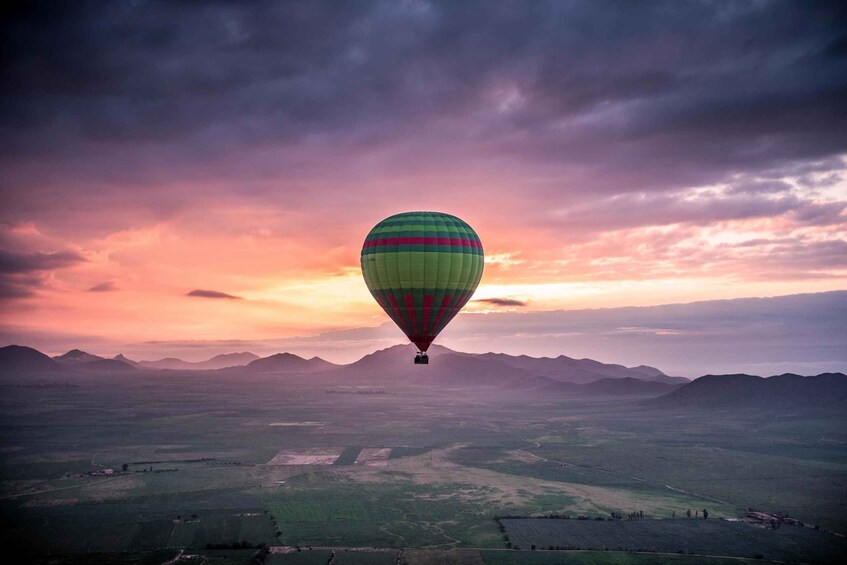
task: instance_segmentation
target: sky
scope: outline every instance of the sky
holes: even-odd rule
[[[475,228],[485,246],[486,270],[474,300],[444,334],[443,345],[508,352],[519,342],[539,353],[626,359],[640,357],[618,343],[601,351],[578,340],[566,344],[538,328],[527,343],[515,339],[515,322],[581,311],[847,290],[847,6],[842,2],[308,2],[73,2],[4,7],[0,83],[0,338],[58,353],[82,344],[103,355],[130,352],[144,359],[170,354],[194,360],[237,349],[268,353],[284,346],[348,362],[374,344],[336,348],[323,337],[371,331],[394,343],[403,339],[370,296],[360,275],[359,254],[365,235],[383,217],[408,210],[434,210],[458,215]]]

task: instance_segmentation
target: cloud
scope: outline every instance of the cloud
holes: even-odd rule
[[[754,194],[772,194],[788,192],[792,189],[791,185],[781,180],[768,180],[750,179],[740,182],[733,183],[727,192],[730,194],[743,194],[747,193]]]
[[[522,307],[526,305],[526,302],[520,300],[508,298],[487,298],[483,299],[477,299],[473,302],[480,302],[492,305],[499,306],[513,306]]]
[[[843,57],[847,12],[844,2],[620,2],[597,0],[540,3],[478,2],[254,2],[248,3],[82,2],[56,4],[22,3],[2,18],[3,45],[0,68],[0,247],[22,255],[5,261],[0,293],[22,301],[16,324],[53,329],[96,326],[128,340],[303,335],[349,325],[376,323],[364,285],[323,283],[357,270],[361,238],[379,219],[410,208],[444,209],[471,222],[489,251],[482,296],[521,296],[539,310],[570,305],[655,304],[672,284],[676,301],[731,295],[788,293],[843,288],[847,154],[847,57]],[[190,289],[199,280],[216,289],[235,284],[251,291],[237,318],[192,324],[192,335],[184,336],[184,318],[206,310],[159,285]],[[107,280],[132,281],[133,293],[48,293],[44,289],[82,289]],[[44,252],[73,248],[90,261],[81,263]],[[591,288],[586,294],[559,292],[559,285]]]
[[[842,215],[847,208],[847,200],[834,202],[818,202],[791,194],[774,197],[766,193],[737,192],[732,190],[728,192],[686,190],[688,191],[620,194],[609,198],[592,200],[568,208],[550,211],[548,221],[578,230],[592,232],[648,226],[659,226],[682,223],[705,225],[721,222],[786,216],[799,224],[812,225],[843,224],[847,219]]]
[[[4,250],[0,250],[0,274],[13,274],[60,269],[84,262],[87,260],[77,253],[70,251],[62,251],[47,253],[40,252],[22,253],[17,253]]]
[[[15,194],[9,214],[36,210],[36,204],[53,198],[83,212],[92,195],[121,193],[113,205],[130,202],[158,218],[168,217],[203,198],[264,196],[263,205],[283,207],[306,193],[364,213],[370,208],[367,198],[343,198],[351,190],[359,196],[377,171],[391,183],[424,183],[431,176],[434,198],[452,196],[458,184],[464,192],[506,206],[508,191],[519,190],[537,201],[577,202],[585,196],[673,190],[731,179],[736,174],[797,167],[809,161],[832,159],[847,152],[847,118],[842,109],[847,90],[847,58],[839,56],[847,14],[839,2],[735,4],[726,10],[709,3],[610,4],[586,1],[525,6],[487,3],[312,3],[189,4],[141,3],[91,9],[84,1],[49,10],[33,3],[4,19],[5,54],[0,79],[3,124],[1,170]],[[63,214],[62,222],[84,224],[84,215]],[[463,182],[467,174],[479,178],[476,189]]]
[[[646,364],[656,366],[666,372],[694,377],[713,372],[761,371],[759,364],[779,364],[786,370],[804,370],[806,364],[824,364],[831,370],[847,371],[847,334],[844,330],[844,322],[847,318],[847,290],[822,293],[699,302],[658,306],[540,312],[505,312],[480,315],[459,315],[445,330],[437,342],[458,350],[484,352],[493,349],[514,354],[584,357],[630,365]]]
[[[85,258],[73,251],[42,252],[13,252],[0,249],[0,299],[6,299],[27,298],[35,295],[37,290],[46,287],[46,275],[51,272],[70,267],[86,262]]]
[[[107,292],[119,290],[113,281],[108,281],[96,285],[89,288],[86,292]]]
[[[482,352],[494,351],[535,356],[567,356],[631,365],[648,364],[669,373],[695,377],[710,373],[746,372],[763,375],[784,372],[811,374],[826,371],[847,371],[847,332],[843,331],[847,313],[847,290],[822,293],[711,301],[656,306],[531,312],[500,312],[458,315],[435,342],[459,351]],[[378,326],[320,333],[312,336],[256,340],[162,340],[126,343],[113,337],[79,335],[75,332],[58,333],[30,328],[0,325],[0,345],[15,343],[32,346],[51,353],[59,353],[78,347],[111,356],[121,351],[135,358],[157,358],[169,355],[199,361],[220,353],[248,350],[264,356],[286,350],[304,356],[320,355],[333,361],[348,363],[376,350],[407,340],[393,323],[387,322]]]
[[[187,293],[186,296],[195,297],[205,298],[220,299],[232,299],[239,300],[243,298],[222,292],[211,290],[196,289]]]

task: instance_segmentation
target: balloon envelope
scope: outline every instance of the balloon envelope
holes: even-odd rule
[[[425,352],[438,334],[471,298],[482,276],[484,260],[483,249],[480,239],[471,227],[458,217],[438,212],[409,212],[391,216],[378,223],[366,237],[361,254],[361,265],[365,282],[376,301],[419,350]]]

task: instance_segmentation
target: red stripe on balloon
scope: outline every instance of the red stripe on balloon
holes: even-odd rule
[[[383,297],[378,297],[377,300],[378,303],[383,309],[392,321],[405,333],[405,323],[403,318],[399,314],[399,310],[393,307],[389,300],[388,300]]]
[[[424,294],[423,299],[423,318],[422,331],[426,332],[429,327],[429,321],[431,316],[431,312],[434,301],[434,295],[430,294]]]
[[[439,308],[438,314],[435,321],[433,325],[433,333],[436,333],[438,327],[442,318],[448,309],[447,308],[452,300],[452,295],[445,294],[442,300],[442,304]]]
[[[392,294],[388,294],[387,298],[389,302],[397,316],[397,322],[403,332],[408,336],[410,333],[406,323],[396,299]]]
[[[404,298],[406,309],[412,328],[412,330],[417,337],[418,334],[418,327],[415,310],[414,295],[410,294],[405,294]]]
[[[480,248],[480,243],[474,240],[458,238],[422,237],[396,237],[392,238],[386,238],[370,240],[364,243],[364,248],[392,245],[418,244],[423,245],[444,245],[459,246],[475,248]]]

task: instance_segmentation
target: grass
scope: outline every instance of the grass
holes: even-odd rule
[[[398,552],[394,551],[372,552],[374,551],[337,551],[332,565],[395,565]]]
[[[254,546],[262,543],[270,545],[279,543],[271,518],[260,510],[257,516],[239,514],[252,514],[257,512],[255,508],[252,512],[236,512],[219,510],[215,511],[200,511],[197,521],[180,522],[172,525],[172,533],[168,545],[174,547],[201,548],[209,544],[229,543],[245,541]]]
[[[729,565],[770,563],[770,561],[757,559],[732,559],[685,555],[671,555],[667,554],[657,555],[609,551],[598,552],[588,551],[551,552],[541,551],[480,551],[481,555],[485,565],[654,565],[658,563],[670,565]]]
[[[611,470],[621,474],[645,478],[655,485],[670,484],[678,488],[726,501],[739,508],[749,507],[787,513],[806,522],[822,524],[838,531],[847,531],[847,525],[842,506],[844,481],[847,477],[847,465],[821,459],[802,459],[780,455],[757,453],[715,446],[669,445],[638,442],[632,445],[607,445],[596,447],[545,448],[536,452],[545,457],[585,466],[580,472],[592,473],[601,479],[615,476],[599,469]]]
[[[286,554],[273,554],[269,555],[265,563],[267,565],[325,565],[329,562],[332,552],[327,550],[307,550],[309,551],[294,552]]]
[[[767,529],[739,522],[728,522],[714,519],[638,520],[609,521],[549,519],[501,519],[512,544],[523,549],[530,549],[533,545],[539,549],[552,548],[598,550],[636,551],[666,553],[679,553],[752,558],[758,554],[768,559],[788,561],[835,562],[847,552],[847,541],[834,535],[799,526],[784,526],[776,530]]]
[[[291,481],[289,488],[268,500],[267,504],[278,523],[285,543],[304,546],[313,545],[394,547],[436,546],[462,544],[495,544],[498,536],[490,514],[480,501],[466,500],[456,496],[456,492],[468,486],[459,484],[434,485],[428,484],[420,485],[408,480],[394,480],[387,482],[356,483],[337,480],[329,475]]]

